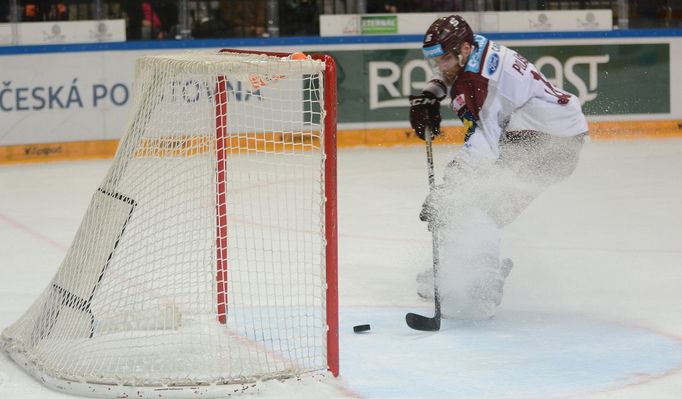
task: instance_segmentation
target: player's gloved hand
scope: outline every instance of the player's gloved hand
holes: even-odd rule
[[[424,92],[418,96],[409,95],[410,107],[410,121],[411,125],[418,137],[424,140],[426,127],[430,129],[432,133],[432,139],[440,134],[440,124],[441,120],[440,109],[440,100],[433,94],[429,92]]]

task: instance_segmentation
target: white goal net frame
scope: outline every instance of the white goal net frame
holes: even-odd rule
[[[62,264],[48,286],[32,306],[0,335],[0,346],[21,366],[52,389],[93,397],[219,397],[236,391],[234,384],[250,384],[260,380],[324,373],[339,375],[338,317],[336,163],[336,67],[332,57],[321,54],[294,57],[290,54],[226,49],[219,52],[191,52],[143,57],[137,61],[133,104],[128,126],[109,171],[93,198]]]

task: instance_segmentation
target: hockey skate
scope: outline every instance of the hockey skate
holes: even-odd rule
[[[487,270],[476,280],[472,284],[467,291],[465,303],[453,310],[449,316],[456,318],[461,318],[465,319],[474,318],[481,319],[494,317],[495,309],[501,304],[503,295],[504,283],[513,268],[513,261],[508,258],[504,258],[498,264],[498,268],[491,268]],[[433,299],[434,291],[433,269],[429,269],[417,274],[416,279],[418,285],[417,290],[417,295],[423,299]]]
[[[510,273],[513,266],[512,260],[508,258],[504,258],[499,263],[499,268],[490,272],[483,279],[479,280],[479,284],[473,287],[474,291],[472,296],[483,301],[491,301],[497,307],[501,305],[503,294],[504,284],[506,279]]]

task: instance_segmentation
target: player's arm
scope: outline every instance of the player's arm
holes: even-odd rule
[[[413,95],[409,96],[410,106],[410,124],[419,138],[424,139],[426,128],[430,129],[434,137],[440,134],[440,124],[441,120],[440,109],[440,102],[447,96],[447,89],[445,83],[437,77],[427,83],[421,94],[415,96]]]
[[[471,78],[464,76],[456,81],[453,87],[453,99],[452,106],[465,127],[464,147],[456,155],[445,171],[446,180],[461,172],[468,172],[493,162],[499,155],[498,143],[501,131],[496,119],[496,114],[494,110],[494,101],[488,99],[487,79],[475,75]]]

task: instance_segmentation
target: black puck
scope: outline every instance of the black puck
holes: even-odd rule
[[[353,327],[353,331],[356,333],[368,331],[370,330],[370,325],[368,324],[363,324],[361,325],[357,325]]]

